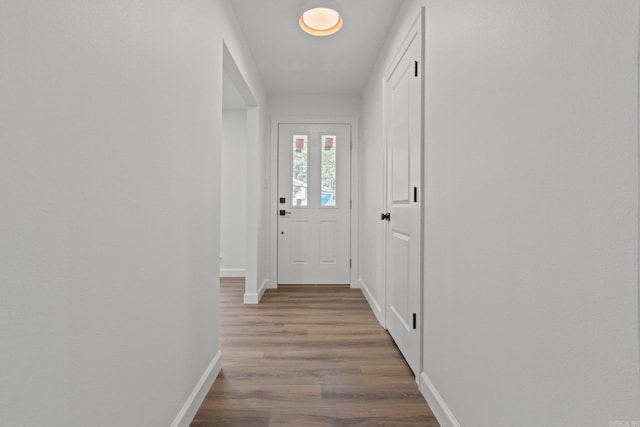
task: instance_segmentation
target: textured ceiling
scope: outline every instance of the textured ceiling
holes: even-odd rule
[[[302,0],[231,0],[232,5],[269,93],[318,93],[357,94],[361,93],[371,68],[376,59],[402,0],[339,0],[345,25],[338,33],[327,37],[313,37],[303,32],[298,25],[298,21]]]

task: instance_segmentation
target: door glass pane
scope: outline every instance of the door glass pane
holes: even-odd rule
[[[307,135],[293,135],[293,152],[292,175],[292,206],[307,206],[307,194],[308,172],[308,139]]]
[[[323,135],[321,138],[322,145],[321,146],[322,158],[321,169],[322,167],[321,176],[321,206],[336,206],[336,135]]]

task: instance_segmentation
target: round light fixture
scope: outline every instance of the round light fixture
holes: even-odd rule
[[[335,33],[340,30],[343,24],[343,20],[339,12],[335,2],[325,0],[321,1],[308,1],[303,8],[299,21],[300,27],[307,33],[316,36],[327,36]]]

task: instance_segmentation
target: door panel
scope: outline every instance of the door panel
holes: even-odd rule
[[[387,196],[386,207],[391,216],[387,223],[386,238],[386,284],[387,288],[386,309],[386,323],[389,331],[414,373],[418,376],[420,352],[420,330],[421,272],[421,202],[418,196],[421,180],[421,80],[416,74],[416,63],[420,58],[420,40],[416,37],[410,44],[386,81],[388,126],[387,137]]]
[[[278,284],[348,284],[350,280],[350,211],[351,161],[350,154],[351,126],[331,124],[280,124],[278,128],[278,190]]]
[[[293,248],[291,252],[291,262],[297,264],[309,264],[309,221],[292,221],[292,233],[291,240]]]
[[[395,72],[401,74],[399,79],[397,74],[393,74],[397,78],[396,85],[392,87],[391,96],[392,104],[391,111],[392,117],[391,122],[392,126],[391,131],[392,139],[393,143],[391,148],[393,181],[392,179],[392,199],[394,203],[409,203],[409,182],[410,166],[409,135],[407,123],[407,119],[409,112],[410,87],[409,83],[410,79],[410,63],[407,61]]]
[[[320,262],[323,264],[334,264],[337,262],[336,255],[336,246],[338,225],[336,221],[322,221],[320,224]]]

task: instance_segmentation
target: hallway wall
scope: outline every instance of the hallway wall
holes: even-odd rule
[[[361,109],[360,97],[358,95],[326,94],[297,94],[277,93],[269,95],[268,108],[270,116],[321,116],[340,117],[344,116],[353,117],[359,117]]]
[[[375,270],[380,263],[381,235],[375,213],[381,212],[382,122],[382,72],[421,6],[426,6],[425,219],[424,333],[422,390],[444,426],[603,426],[640,421],[638,301],[638,59],[639,2],[632,0],[543,1],[461,0],[407,1],[363,96],[361,181],[363,185],[360,248],[363,280],[375,299],[382,299],[383,286]]]
[[[221,277],[244,277],[246,269],[247,209],[247,137],[247,110],[223,110],[222,160],[221,173],[221,260],[220,273]]]
[[[90,0],[64,2],[7,0],[0,3],[0,241],[0,426],[155,426],[186,425],[202,385],[205,391],[220,367],[218,323],[220,156],[222,105],[222,41],[226,43],[260,103],[266,99],[258,73],[237,28],[228,1]]]

